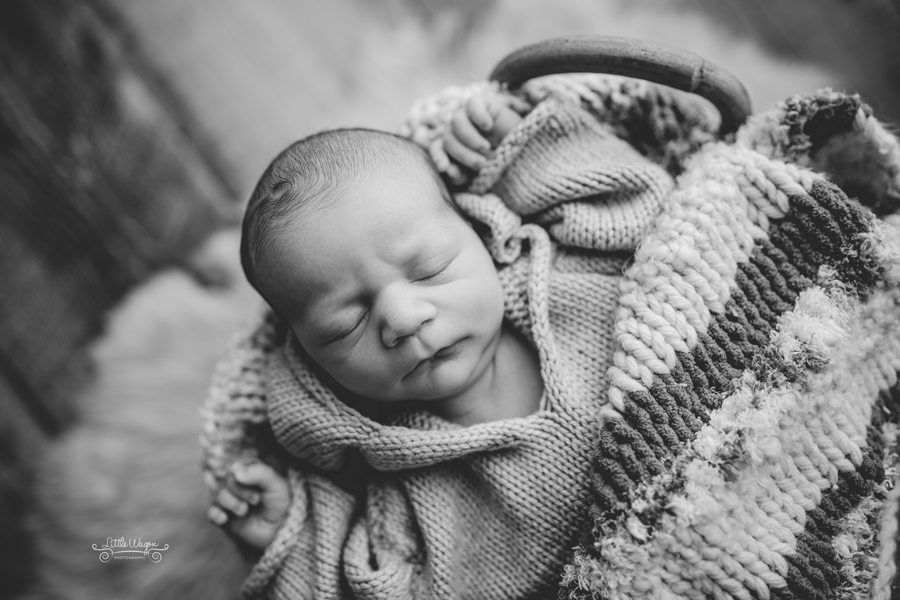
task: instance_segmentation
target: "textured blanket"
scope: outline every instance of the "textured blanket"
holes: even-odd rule
[[[733,144],[711,144],[690,159],[671,199],[639,247],[621,285],[614,336],[616,346],[601,441],[595,456],[593,527],[565,572],[562,593],[574,598],[887,598],[896,568],[898,373],[900,369],[900,230],[897,216],[900,166],[898,143],[855,97],[825,92],[792,100],[745,126]]]
[[[598,118],[618,125],[622,136],[672,170],[684,169],[674,192],[638,248],[620,286],[605,417],[594,461],[592,525],[564,572],[561,598],[888,598],[896,569],[898,374],[900,360],[900,145],[856,97],[827,91],[788,100],[742,127],[734,140],[697,146],[684,141],[702,139],[703,127],[666,138],[657,134],[676,124],[691,127],[674,112],[661,111],[643,88],[632,88],[631,103],[605,91],[596,77],[553,77],[524,90],[524,96],[554,95],[593,109]],[[647,117],[649,137],[632,126]]]
[[[620,283],[612,337],[613,364],[598,395],[599,430],[589,477],[590,524],[561,574],[560,598],[888,598],[896,569],[898,373],[900,366],[900,196],[900,146],[856,97],[827,91],[790,100],[750,121],[728,142],[715,141],[706,108],[653,86],[613,78],[569,76],[533,81],[520,94],[533,105],[549,95],[584,107],[603,125],[678,178],[676,187],[642,236]],[[259,424],[266,416],[234,406],[207,422],[207,468],[212,486],[228,461],[263,440],[249,439],[266,429],[220,427],[230,419]],[[406,133],[422,144],[432,144],[451,109],[466,94],[488,91],[476,86],[449,100],[416,106]],[[534,219],[549,230],[573,211],[562,206],[556,216]],[[472,184],[475,189],[497,174],[481,173]],[[528,172],[506,173],[527,183]],[[540,202],[544,191],[535,188],[533,202]]]

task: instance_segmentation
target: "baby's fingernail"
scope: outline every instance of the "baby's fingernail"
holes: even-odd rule
[[[259,503],[260,499],[260,498],[259,494],[253,493],[248,493],[246,499],[248,503],[254,505]]]
[[[209,520],[214,524],[219,526],[224,525],[227,521],[227,516],[224,512],[219,510],[211,509],[207,515]]]

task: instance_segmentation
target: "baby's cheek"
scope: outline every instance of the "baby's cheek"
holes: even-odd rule
[[[483,279],[479,285],[480,294],[484,302],[484,310],[490,314],[502,319],[504,308],[504,293],[498,275],[491,262],[489,271],[485,273]]]
[[[335,346],[310,357],[340,384],[349,387],[352,382],[354,375],[359,374],[359,356],[365,353],[358,352],[354,347],[348,347],[340,348]]]
[[[397,368],[394,360],[386,354],[379,339],[374,335],[367,338],[366,343],[359,344],[354,352],[352,363],[348,364],[348,368],[352,370],[359,378],[364,379],[372,384],[380,384],[394,372]]]

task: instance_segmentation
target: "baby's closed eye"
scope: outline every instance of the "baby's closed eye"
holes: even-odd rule
[[[363,325],[368,315],[368,311],[364,311],[353,323],[353,325],[348,328],[346,328],[332,337],[329,341],[329,343],[339,341],[347,337]]]
[[[447,274],[450,268],[457,259],[459,255],[459,251],[455,249],[451,250],[448,249],[434,254],[426,259],[418,261],[411,265],[409,274],[411,282],[415,283],[422,282],[430,282],[442,276]]]
[[[433,268],[428,271],[424,271],[428,274],[422,275],[418,275],[414,282],[426,282],[431,281],[435,279],[446,272],[452,262],[452,261],[446,263],[441,266]]]

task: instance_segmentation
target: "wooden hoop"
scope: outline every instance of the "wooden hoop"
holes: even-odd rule
[[[696,94],[710,101],[721,114],[720,134],[727,134],[736,130],[752,112],[751,100],[743,84],[731,73],[722,67],[690,52],[636,39],[601,36],[574,36],[550,39],[525,46],[505,56],[491,72],[490,79],[507,84],[513,90],[531,78],[558,73],[588,72],[614,74],[642,79]]]

